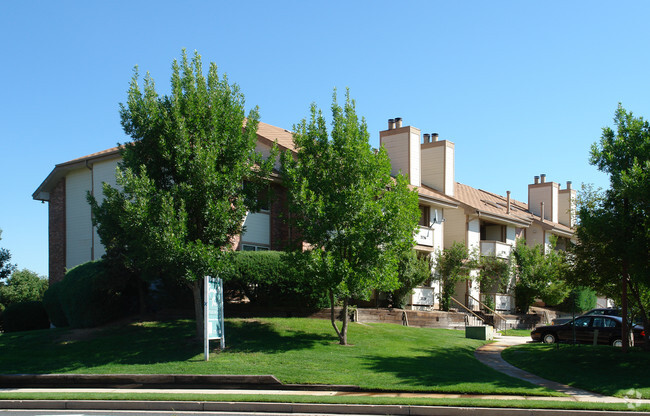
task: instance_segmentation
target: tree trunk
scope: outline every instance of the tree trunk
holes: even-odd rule
[[[203,279],[199,279],[191,282],[191,287],[193,295],[194,303],[195,316],[196,326],[196,334],[198,339],[202,340],[204,336],[204,319],[203,302],[202,295]]]
[[[330,316],[332,325],[339,339],[340,345],[347,345],[347,339],[348,317],[348,299],[346,298],[343,303],[343,324],[340,330],[336,324],[335,301],[333,291],[329,290],[330,303],[331,307],[331,312]]]

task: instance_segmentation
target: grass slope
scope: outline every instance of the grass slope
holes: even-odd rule
[[[545,378],[576,387],[612,396],[636,398],[637,392],[645,399],[650,398],[650,354],[637,348],[631,349],[625,356],[618,347],[603,346],[579,345],[562,345],[558,346],[541,344],[526,344],[506,349],[502,354],[503,358],[507,361],[516,366]]]
[[[0,335],[0,373],[68,373],[197,374],[273,374],[285,383],[351,384],[370,389],[493,394],[553,395],[550,391],[501,374],[478,362],[473,352],[483,341],[465,339],[462,331],[405,327],[387,324],[368,325],[352,324],[349,333],[349,341],[353,346],[339,346],[329,322],[325,320],[290,318],[261,319],[230,319],[226,321],[226,351],[213,353],[207,363],[203,359],[201,343],[195,342],[193,321],[186,321],[138,323],[89,333],[59,329]]]

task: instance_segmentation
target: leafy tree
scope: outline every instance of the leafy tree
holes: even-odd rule
[[[125,132],[133,141],[124,145],[117,176],[118,190],[104,184],[104,201],[97,201],[89,197],[102,242],[108,250],[108,258],[122,259],[146,275],[164,274],[179,279],[193,290],[198,337],[203,334],[202,280],[205,275],[217,275],[228,266],[234,236],[242,233],[242,217],[260,207],[256,195],[265,187],[276,156],[264,160],[255,149],[257,141],[258,112],[256,108],[245,114],[244,97],[236,84],[229,84],[226,76],[219,77],[216,64],[211,63],[207,77],[203,76],[201,57],[197,52],[190,62],[184,50],[181,61],[172,63],[171,95],[159,95],[149,74],[144,77],[144,87],[140,88],[137,66],[130,84],[127,103],[120,105],[121,122]]]
[[[288,190],[290,210],[297,215],[292,216],[301,233],[301,238],[310,245],[311,266],[315,277],[328,292],[331,306],[331,321],[342,345],[347,345],[348,307],[351,298],[367,298],[372,289],[388,291],[397,288],[398,262],[400,254],[414,246],[414,232],[419,216],[417,194],[409,188],[406,180],[401,174],[392,179],[390,161],[384,148],[374,152],[368,142],[369,137],[365,120],[357,118],[354,102],[347,91],[344,107],[337,104],[335,91],[332,106],[332,133],[327,132],[326,122],[320,110],[312,103],[310,120],[303,119],[294,129],[293,137],[298,154],[283,153],[283,177]],[[339,301],[343,308],[343,322],[340,330],[336,324],[334,308]]]
[[[543,247],[539,245],[532,247],[527,246],[525,240],[519,239],[516,244],[513,254],[516,266],[515,300],[517,308],[523,313],[527,313],[536,298],[540,298],[549,304],[556,305],[562,302],[569,292],[569,288],[566,282],[569,266],[564,251],[552,250],[545,254]]]
[[[34,272],[27,269],[15,270],[7,280],[5,285],[0,286],[0,303],[6,306],[15,303],[33,301],[39,301],[43,299],[43,295],[48,287],[48,282],[46,278],[41,276]]]
[[[10,263],[11,256],[10,252],[6,249],[0,247],[0,284],[5,279],[10,276],[13,271],[15,270],[16,266]],[[0,228],[0,241],[1,239],[2,230]]]
[[[576,232],[578,242],[572,250],[575,257],[576,273],[587,284],[602,293],[612,294],[621,300],[623,316],[627,317],[629,291],[634,308],[638,309],[645,326],[646,347],[650,347],[647,336],[650,329],[648,320],[650,281],[650,123],[626,110],[619,104],[614,117],[616,131],[608,127],[604,128],[600,141],[592,145],[590,162],[610,177],[610,187],[603,192],[588,189],[589,193],[581,199],[578,211],[579,221]],[[627,319],[623,319],[623,351],[627,351]]]
[[[470,271],[477,266],[475,256],[471,255],[469,250],[463,242],[455,242],[452,246],[436,253],[436,272],[437,280],[441,281],[440,306],[441,310],[448,311],[451,306],[451,299],[455,293],[456,284],[463,280],[467,280],[471,278]]]
[[[398,275],[399,287],[390,293],[393,307],[404,308],[406,297],[410,295],[416,287],[431,279],[431,262],[429,256],[419,256],[415,250],[407,250],[400,258],[398,269]]]

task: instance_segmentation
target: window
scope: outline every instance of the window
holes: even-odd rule
[[[430,226],[430,208],[427,206],[423,205],[419,205],[420,210],[421,214],[420,219],[418,224],[421,226],[428,227]]]
[[[591,317],[580,317],[582,318],[578,318],[573,322],[575,322],[575,326],[579,328],[584,328],[588,327],[591,320]]]
[[[259,246],[247,244],[242,244],[241,246],[241,250],[244,251],[267,251],[270,249],[267,247]]]
[[[594,317],[594,320],[592,325],[593,327],[604,328],[612,328],[616,327],[616,321],[612,319],[605,317]]]

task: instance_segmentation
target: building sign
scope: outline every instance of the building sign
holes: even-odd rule
[[[219,339],[221,349],[225,348],[224,324],[223,301],[223,284],[222,279],[206,276],[204,279],[204,344],[205,360],[209,360],[209,341],[212,339]]]

